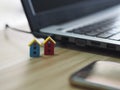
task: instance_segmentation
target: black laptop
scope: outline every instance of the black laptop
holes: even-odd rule
[[[21,0],[24,9],[30,26],[32,33],[38,38],[40,38],[41,34],[44,35],[51,35],[56,40],[62,42],[69,43],[73,43],[74,45],[83,46],[90,46],[97,47],[105,49],[115,50],[116,51],[120,51],[120,5],[120,0]]]

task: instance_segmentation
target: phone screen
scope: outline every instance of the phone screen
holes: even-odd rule
[[[96,62],[91,64],[82,69],[73,75],[72,78],[75,77],[77,80],[77,84],[80,83],[80,84],[84,82],[84,84],[88,85],[92,87],[93,85],[93,87],[96,86],[99,88],[103,87],[101,86],[108,88],[113,88],[111,87],[118,89],[120,89],[120,63],[113,62],[109,61],[98,61]],[[81,82],[81,80],[82,78],[83,82]],[[73,80],[75,79],[71,79]],[[74,82],[76,81],[72,81]]]

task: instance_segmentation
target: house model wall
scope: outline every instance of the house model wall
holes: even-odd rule
[[[44,42],[44,55],[54,55],[54,50],[56,42],[50,37],[48,37]]]
[[[40,48],[41,44],[36,40],[35,39],[33,40],[29,43],[30,49],[30,57],[39,57],[40,55]]]

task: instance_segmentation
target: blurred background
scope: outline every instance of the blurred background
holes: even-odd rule
[[[4,30],[5,24],[8,24],[12,26],[17,27],[24,24],[27,24],[27,20],[24,13],[20,0],[0,0],[0,30]]]

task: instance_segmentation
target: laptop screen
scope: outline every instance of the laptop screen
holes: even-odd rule
[[[64,6],[68,6],[72,4],[76,4],[83,1],[88,1],[86,0],[40,0],[42,1],[38,0],[31,0],[32,2],[32,3],[35,13],[43,12],[54,9],[59,8]],[[91,0],[87,0],[89,1]]]

